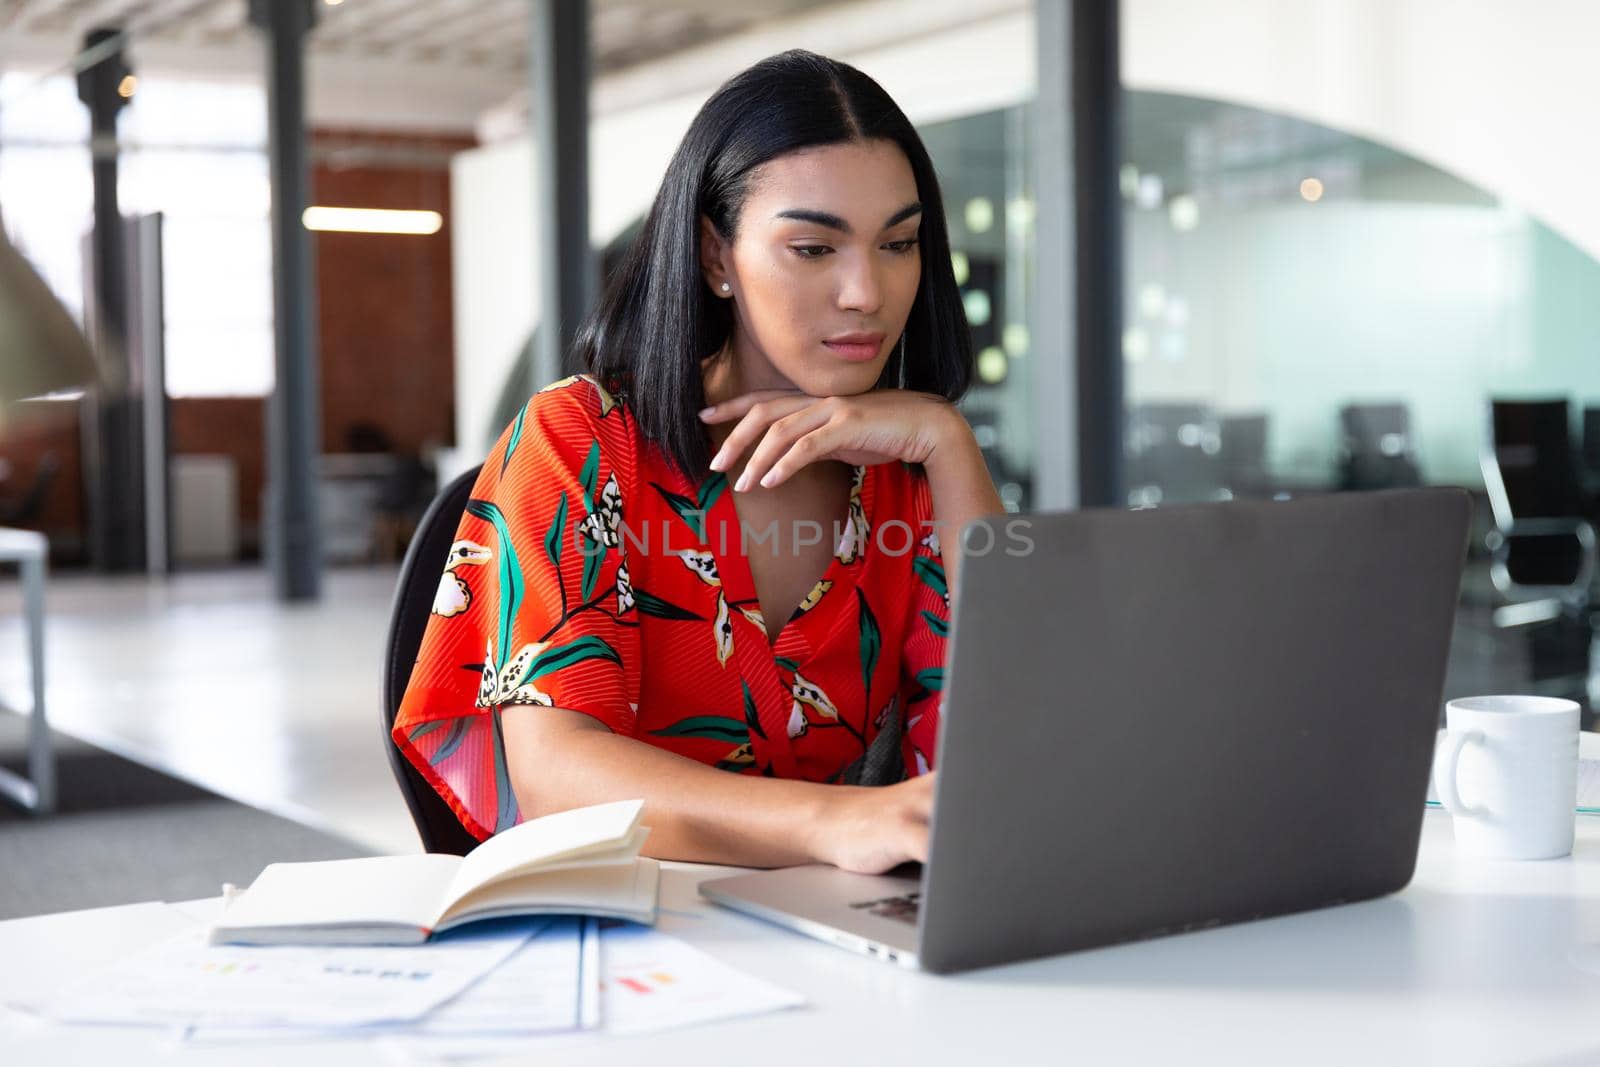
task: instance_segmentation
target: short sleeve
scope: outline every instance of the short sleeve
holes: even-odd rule
[[[621,530],[625,503],[623,486],[632,483],[633,464],[622,409],[586,377],[559,382],[534,396],[499,440],[483,466],[441,575],[420,650],[393,731],[394,741],[476,837],[484,838],[519,822],[499,717],[505,709],[521,705],[559,707],[590,715],[618,734],[633,735],[638,701],[638,631]]]
[[[901,691],[906,715],[905,764],[910,774],[923,774],[933,769],[944,682],[949,624],[948,590],[929,484],[920,469],[914,469],[911,479],[912,515],[917,538],[911,558],[911,571],[904,644],[901,657]]]

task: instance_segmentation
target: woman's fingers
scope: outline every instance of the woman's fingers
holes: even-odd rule
[[[714,470],[727,470],[744,453],[759,440],[774,421],[814,403],[814,398],[786,395],[773,397],[750,404],[712,459],[710,466]],[[735,403],[746,398],[741,397],[727,403]]]
[[[742,417],[757,404],[769,400],[809,396],[800,390],[767,389],[749,392],[709,406],[700,411],[699,415],[703,422],[710,424],[727,422]]]
[[[736,490],[745,491],[758,483],[767,488],[775,487],[799,469],[828,455],[832,446],[829,414],[814,407],[779,420],[771,426],[747,464]]]

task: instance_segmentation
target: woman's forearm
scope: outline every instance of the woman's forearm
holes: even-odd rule
[[[584,805],[637,797],[645,799],[644,822],[652,829],[642,851],[657,858],[765,867],[832,861],[823,846],[830,805],[853,787],[731,774],[628,737],[617,735],[580,713],[551,708],[508,708],[501,712],[514,790],[524,819]]]

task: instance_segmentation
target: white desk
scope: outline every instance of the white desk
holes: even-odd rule
[[[635,1039],[580,1038],[530,1042],[520,1062],[664,1066],[738,1060],[763,1065],[878,1062],[1021,1064],[1035,1063],[1518,1064],[1545,1067],[1600,1063],[1600,976],[1578,969],[1569,956],[1586,945],[1600,962],[1600,818],[1580,816],[1578,850],[1566,860],[1520,863],[1474,861],[1455,855],[1447,815],[1428,812],[1417,878],[1403,893],[1379,901],[941,978],[905,972],[714,908],[698,899],[694,887],[709,869],[676,867],[663,878],[661,927],[736,966],[803,993],[812,1003],[796,1011]],[[41,1028],[30,1020],[0,1017],[0,1062],[7,1064],[178,1062],[347,1066],[379,1059],[348,1043],[181,1051],[154,1034],[117,1030]],[[77,966],[135,947],[147,912],[137,906],[0,922],[0,992],[38,987]]]

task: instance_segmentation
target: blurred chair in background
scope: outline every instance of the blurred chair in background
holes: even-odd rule
[[[93,355],[84,336],[39,275],[6,238],[0,226],[0,432],[17,416],[25,401],[90,384],[97,377]],[[29,713],[28,778],[0,768],[0,796],[36,813],[50,813],[55,803],[55,763],[45,709],[44,652],[44,591],[47,545],[41,533],[0,527],[0,564],[15,563],[21,572],[32,696]],[[33,488],[42,496],[51,478],[46,477],[42,488],[37,474]],[[52,405],[30,405],[36,418]],[[25,507],[37,507],[37,502],[23,500]]]
[[[1235,498],[1263,499],[1272,497],[1274,489],[1266,462],[1268,422],[1266,413],[1223,416],[1219,421],[1220,461],[1225,485]]]
[[[400,567],[385,646],[381,695],[381,742],[403,798],[411,814],[425,851],[463,856],[478,843],[438,793],[394,743],[392,732],[446,567],[450,549],[481,467],[476,466],[460,474],[434,498],[421,518]]]
[[[28,486],[13,495],[0,497],[0,527],[30,527],[37,518],[60,471],[60,458],[53,452],[48,452],[39,458]]]
[[[1217,419],[1208,406],[1194,403],[1150,403],[1131,406],[1128,415],[1126,446],[1126,477],[1128,505],[1138,507],[1204,502],[1229,499],[1221,457],[1221,440]]]
[[[1600,407],[1584,407],[1583,412],[1583,430],[1582,453],[1580,476],[1586,490],[1592,497],[1600,494]]]
[[[1491,550],[1491,579],[1498,591],[1512,602],[1494,610],[1494,622],[1499,627],[1528,626],[1535,677],[1580,673],[1587,680],[1592,640],[1591,587],[1596,573],[1597,547],[1590,500],[1582,489],[1571,441],[1567,400],[1534,401],[1491,401],[1489,435],[1482,459],[1482,471],[1495,522],[1486,546]]]
[[[1342,442],[1337,483],[1340,489],[1354,491],[1417,487],[1424,483],[1416,458],[1408,408],[1404,403],[1348,404],[1340,409]]]

